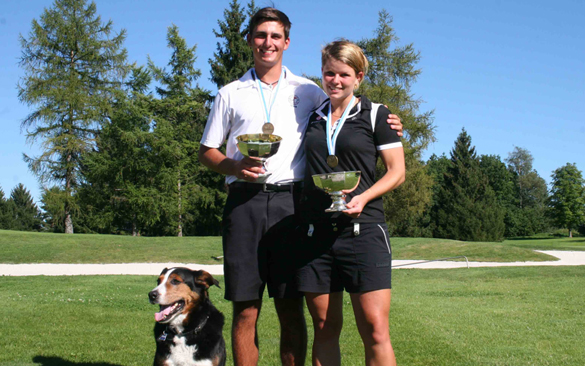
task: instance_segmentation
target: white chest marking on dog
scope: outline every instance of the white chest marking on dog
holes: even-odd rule
[[[197,346],[195,345],[190,346],[186,344],[186,338],[178,336],[174,338],[174,344],[170,348],[170,354],[167,360],[167,366],[212,366],[212,362],[210,359],[198,360],[194,360],[193,356],[197,351]]]

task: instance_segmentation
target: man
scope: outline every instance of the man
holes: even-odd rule
[[[264,288],[268,286],[269,296],[273,297],[281,328],[280,354],[283,365],[304,365],[307,339],[302,296],[291,283],[294,271],[287,253],[286,239],[290,237],[290,228],[294,223],[295,205],[298,201],[305,164],[302,147],[302,139],[310,112],[320,105],[327,97],[313,82],[295,75],[282,65],[283,52],[290,46],[289,34],[291,23],[285,14],[273,8],[262,8],[250,20],[248,43],[253,52],[254,67],[241,78],[222,88],[217,95],[202,138],[199,159],[207,167],[226,176],[228,195],[223,220],[223,248],[224,252],[225,298],[233,302],[232,348],[235,365],[256,365],[258,361],[258,341],[256,325],[260,313]],[[278,152],[266,162],[267,176],[259,176],[264,170],[258,161],[244,156],[237,150],[236,137],[243,134],[261,133],[266,127],[282,138]],[[401,131],[401,125],[398,116],[390,115],[390,121]],[[227,139],[226,154],[218,150]]]

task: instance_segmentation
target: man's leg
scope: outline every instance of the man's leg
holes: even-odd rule
[[[259,317],[262,304],[262,300],[253,300],[251,301],[233,302],[232,340],[232,348],[234,363],[235,366],[256,366],[258,362],[259,352],[259,347],[257,329],[257,322]]]
[[[304,314],[303,297],[292,299],[274,299],[276,309],[280,323],[280,355],[283,366],[291,366],[304,365],[306,356],[307,342],[307,332]]]

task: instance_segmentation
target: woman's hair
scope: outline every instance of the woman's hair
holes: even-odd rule
[[[250,20],[248,30],[250,35],[252,35],[257,27],[261,24],[268,21],[275,21],[281,23],[284,28],[285,35],[285,39],[289,38],[291,23],[287,15],[280,11],[274,8],[270,7],[265,7],[256,12]]]
[[[337,40],[326,45],[322,50],[322,67],[331,58],[341,62],[351,67],[355,71],[356,75],[361,72],[365,75],[367,72],[369,64],[361,48],[352,42],[344,39]]]

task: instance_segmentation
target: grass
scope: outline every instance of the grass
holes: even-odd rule
[[[0,230],[0,263],[119,263],[142,262],[178,262],[208,264],[222,263],[212,258],[222,254],[221,237],[136,237],[111,235],[77,234],[73,235],[11,231]],[[469,242],[428,238],[392,238],[393,259],[433,259],[464,255],[471,261],[498,261],[502,262],[521,261],[544,261],[556,259],[545,254],[534,252],[533,249],[550,250],[585,250],[585,238],[543,238],[507,240],[501,243]]]
[[[420,366],[504,365],[509,366],[540,365],[581,365],[585,357],[582,341],[585,334],[585,292],[585,267],[530,267],[526,268],[481,268],[446,270],[400,270],[393,273],[393,298],[391,314],[391,334],[399,365]],[[154,351],[152,333],[154,306],[147,302],[147,292],[156,285],[154,276],[100,276],[40,277],[4,277],[0,282],[0,308],[5,309],[0,316],[3,326],[3,335],[0,339],[0,365],[85,366],[123,366],[151,364]],[[267,300],[262,312],[260,325],[261,365],[278,365],[278,323],[271,302]],[[363,352],[347,295],[344,302],[345,322],[342,340],[343,365],[363,365]],[[230,303],[222,299],[223,291],[215,288],[210,291],[214,303],[226,316],[226,325],[231,323]],[[224,333],[229,348],[229,326],[225,326]],[[228,364],[232,363],[230,350]]]

